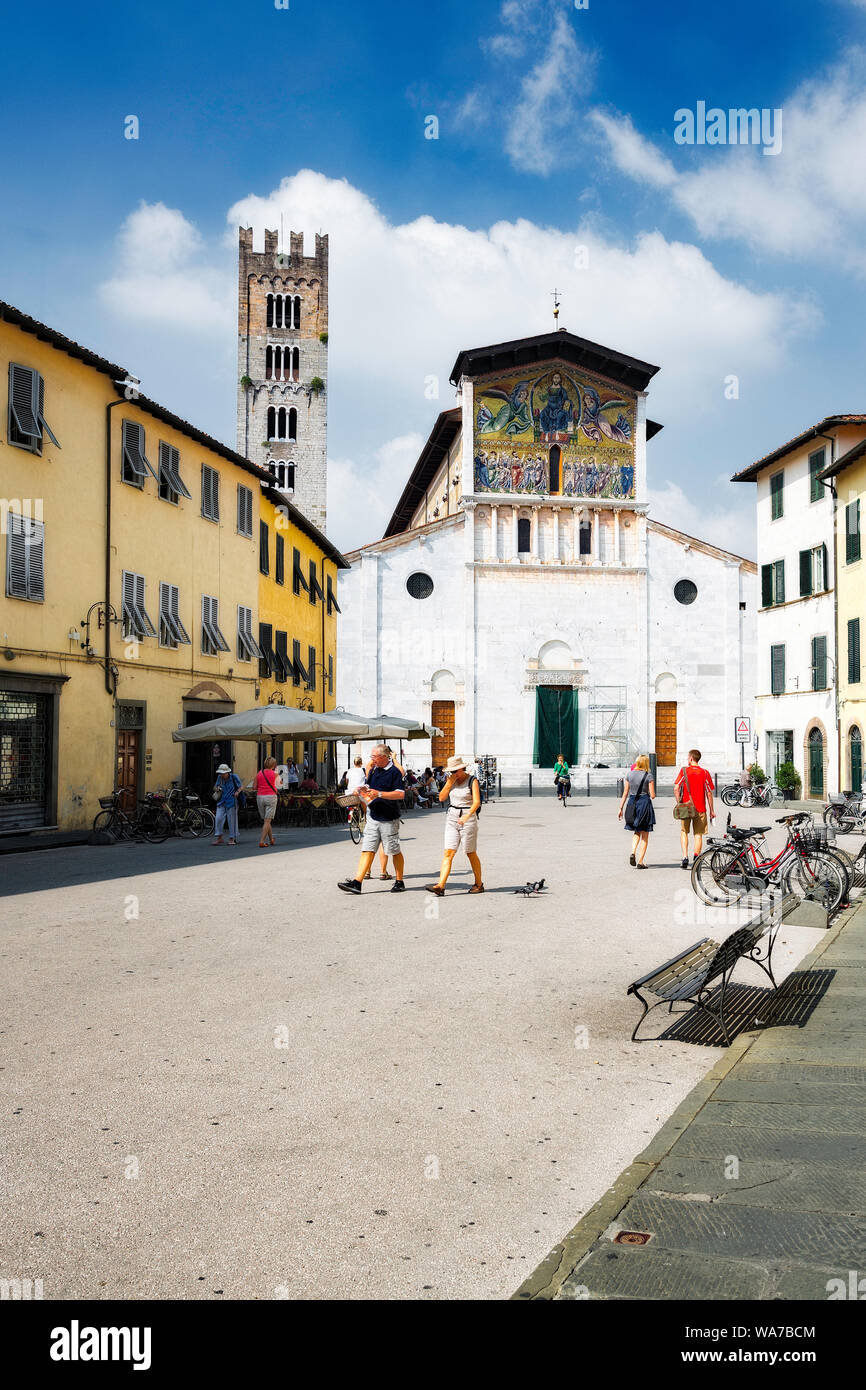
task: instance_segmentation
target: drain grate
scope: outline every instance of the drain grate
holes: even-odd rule
[[[634,1245],[645,1245],[651,1239],[651,1233],[630,1231],[620,1231],[614,1239],[614,1243]]]

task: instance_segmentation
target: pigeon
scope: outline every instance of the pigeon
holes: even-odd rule
[[[534,882],[528,881],[525,886],[514,890],[515,894],[521,894],[525,896],[538,896],[545,888],[545,879],[544,878]]]

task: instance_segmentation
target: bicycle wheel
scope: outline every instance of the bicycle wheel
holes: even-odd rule
[[[154,808],[144,813],[139,823],[139,830],[150,843],[162,843],[172,834],[172,823],[170,818],[162,808]]]
[[[355,811],[350,818],[349,823],[351,838],[355,844],[359,844],[362,837],[362,825],[360,816]]]
[[[200,816],[202,821],[202,833],[208,834],[214,831],[215,827],[215,816],[212,810],[204,806],[195,809]]]
[[[847,875],[841,864],[825,851],[817,851],[806,857],[798,857],[787,872],[784,885],[786,891],[816,900],[830,912],[834,911],[845,898],[847,887]]]
[[[738,803],[741,808],[748,809],[754,807],[756,803],[756,798],[754,789],[750,787],[748,788],[740,788],[739,799]]]
[[[711,847],[701,853],[694,861],[691,872],[691,880],[693,888],[700,900],[708,905],[724,905],[735,901],[748,890],[746,884],[735,883],[731,881],[732,876],[740,876],[746,871],[742,861],[742,852],[729,845]]]
[[[94,819],[92,826],[93,832],[109,831],[117,834],[117,830],[114,824],[115,818],[115,814],[113,810],[102,810]]]
[[[204,823],[200,810],[192,808],[187,810],[177,817],[175,821],[177,834],[184,838],[196,838],[201,834],[204,828]]]
[[[739,794],[741,789],[737,786],[730,785],[723,788],[720,795],[723,803],[729,807],[736,807],[739,803]]]

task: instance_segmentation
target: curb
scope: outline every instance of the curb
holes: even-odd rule
[[[702,1080],[691,1090],[650,1142],[623,1171],[612,1185],[524,1281],[511,1297],[510,1301],[553,1301],[565,1281],[653,1172],[728,1074],[767,1030],[741,1033]],[[866,911],[866,898],[839,917],[812,951],[798,964],[793,973],[810,968],[836,939],[858,911]]]

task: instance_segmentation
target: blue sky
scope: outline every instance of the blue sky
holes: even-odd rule
[[[235,243],[237,221],[266,224],[330,232],[332,262],[329,403],[332,535],[345,548],[372,539],[381,530],[437,410],[452,404],[447,377],[459,349],[549,328],[549,289],[564,290],[562,322],[573,331],[660,364],[649,410],[666,428],[650,447],[650,485],[658,518],[753,553],[752,493],[722,480],[826,412],[866,409],[861,349],[866,246],[866,4],[855,0],[730,0],[723,6],[652,6],[633,0],[594,0],[582,11],[570,0],[432,0],[425,4],[292,0],[285,11],[268,4],[163,4],[19,9],[3,21],[7,52],[39,57],[6,65],[0,100],[5,139],[0,146],[0,296],[131,368],[149,394],[233,443]],[[783,148],[774,158],[755,148],[674,145],[674,111],[701,101],[709,106],[783,109]],[[122,138],[129,113],[141,120],[138,141]],[[424,139],[424,117],[438,115],[439,140]],[[442,379],[438,403],[422,387],[431,372]],[[724,398],[727,375],[739,377],[739,399]],[[574,264],[577,246],[588,247],[589,268]]]

